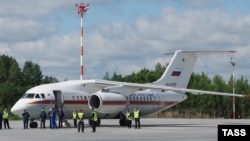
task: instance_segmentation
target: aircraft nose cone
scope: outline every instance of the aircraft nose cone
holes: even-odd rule
[[[18,116],[21,116],[23,112],[23,111],[25,108],[25,104],[19,100],[20,101],[17,101],[11,109],[10,111],[14,114]]]
[[[18,112],[18,107],[14,105],[11,109],[11,112],[14,114],[16,114],[17,110]]]

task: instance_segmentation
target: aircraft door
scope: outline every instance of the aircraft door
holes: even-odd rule
[[[62,108],[63,108],[64,101],[63,97],[62,92],[58,90],[54,90],[53,93],[54,91],[55,101],[55,109]]]

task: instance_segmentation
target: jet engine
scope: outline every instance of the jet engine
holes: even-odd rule
[[[112,113],[123,110],[127,105],[127,102],[126,97],[125,97],[122,95],[114,93],[98,91],[98,92],[91,94],[88,101],[88,104],[90,108],[95,108],[95,110],[101,113]]]

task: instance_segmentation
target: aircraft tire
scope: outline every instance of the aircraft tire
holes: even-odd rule
[[[127,126],[127,121],[123,119],[120,119],[119,122],[120,126]]]
[[[30,125],[30,128],[37,128],[38,127],[38,123],[34,121],[31,121],[29,125]]]

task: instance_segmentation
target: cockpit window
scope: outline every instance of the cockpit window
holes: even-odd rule
[[[40,96],[41,95],[37,94],[36,93],[35,98],[40,98]]]
[[[32,99],[33,98],[35,94],[27,94],[25,98],[29,98]]]
[[[42,99],[45,99],[45,94],[41,94]]]

